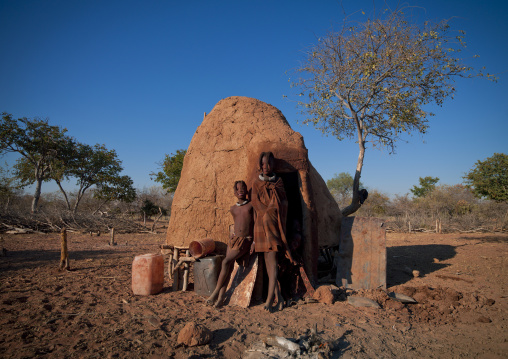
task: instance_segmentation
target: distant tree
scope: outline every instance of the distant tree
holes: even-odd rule
[[[71,211],[76,212],[80,202],[85,192],[93,186],[97,186],[100,193],[111,195],[116,192],[117,196],[123,193],[132,198],[132,182],[127,176],[123,177],[119,175],[122,170],[121,162],[118,158],[115,150],[109,150],[103,145],[97,144],[94,146],[78,143],[73,158],[65,160],[62,169],[52,172],[52,177],[58,185],[66,200],[70,209],[70,204],[65,191],[62,186],[62,180],[72,177],[77,179],[78,189],[74,203]]]
[[[342,173],[336,174],[330,179],[326,181],[326,185],[340,206],[345,205],[351,201],[354,182],[353,178],[350,174],[345,172],[340,172]],[[363,185],[360,181],[359,187],[362,189]]]
[[[156,182],[161,183],[163,188],[168,192],[172,192],[176,191],[177,186],[180,179],[184,158],[186,154],[187,150],[181,149],[176,151],[176,154],[172,154],[170,155],[166,154],[164,160],[158,164],[162,170],[158,172],[154,172],[150,173],[151,178]]]
[[[141,212],[143,215],[144,225],[146,225],[146,218],[158,214],[153,223],[151,228],[151,232],[154,232],[157,223],[162,216],[168,214],[168,211],[164,208],[155,204],[149,199],[144,199],[143,204],[141,208]]]
[[[153,203],[153,202],[148,199],[145,199],[141,208],[141,212],[147,216],[148,217],[149,217],[158,213],[159,211],[159,207]]]
[[[433,218],[436,217],[451,217],[457,215],[463,215],[471,211],[478,201],[469,189],[463,185],[458,184],[456,185],[444,185],[436,186],[424,196],[420,197],[418,201],[415,203],[415,207]]]
[[[410,191],[412,192],[414,196],[419,198],[427,196],[435,187],[439,180],[439,177],[434,177],[428,176],[423,178],[421,177],[419,178],[419,182],[420,186],[419,187],[415,185]]]
[[[125,176],[117,176],[109,178],[107,181],[97,184],[96,188],[94,191],[94,198],[102,201],[98,209],[105,204],[112,201],[117,200],[127,203],[133,202],[136,198],[137,194],[135,188],[134,188],[132,179],[128,176],[124,175]]]
[[[19,187],[17,183],[17,179],[13,176],[7,168],[7,163],[5,167],[6,168],[0,167],[0,200],[4,205],[3,209],[7,211],[12,198],[21,195]]]
[[[15,176],[19,180],[21,185],[24,186],[35,183],[35,190],[32,202],[31,211],[36,213],[41,193],[42,183],[49,179],[49,174],[53,165],[62,158],[67,155],[73,150],[74,144],[73,139],[65,134],[68,131],[59,127],[49,125],[47,119],[44,120],[36,118],[31,119],[25,118],[13,119],[11,114],[3,113],[0,122],[0,155],[9,152],[14,152],[21,155],[15,166]]]
[[[390,207],[389,215],[398,216],[403,216],[405,221],[406,221],[413,215],[415,211],[414,200],[410,198],[408,194],[401,195],[395,194],[394,198],[391,200]]]
[[[484,197],[499,202],[508,202],[508,155],[501,153],[494,153],[494,155],[482,161],[477,161],[475,165],[463,178],[466,186],[470,188],[477,197]]]
[[[434,114],[425,111],[423,107],[431,102],[441,106],[446,98],[452,97],[455,91],[453,79],[459,77],[485,76],[482,71],[477,72],[471,67],[464,64],[457,54],[465,47],[463,31],[454,36],[446,19],[438,23],[426,22],[422,24],[412,21],[409,15],[399,10],[377,13],[362,23],[353,23],[346,20],[339,31],[330,31],[306,52],[306,58],[301,66],[296,69],[296,80],[292,80],[292,86],[298,88],[303,99],[297,104],[308,117],[303,123],[312,123],[316,128],[339,139],[356,139],[359,147],[359,154],[354,179],[352,204],[342,210],[343,216],[353,213],[361,206],[359,190],[367,139],[375,146],[387,147],[392,153],[402,134],[425,133],[428,127],[427,117]],[[496,79],[487,73],[489,79]]]
[[[388,208],[390,204],[390,200],[389,196],[375,189],[371,189],[369,192],[369,201],[362,205],[358,212],[358,215],[371,217],[374,216],[384,216],[387,212]]]

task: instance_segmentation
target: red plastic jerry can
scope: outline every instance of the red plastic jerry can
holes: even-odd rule
[[[143,255],[139,255],[135,257],[132,266],[132,289],[134,294],[139,295],[151,295],[156,294],[162,291],[164,282],[164,260],[162,254],[145,254]]]

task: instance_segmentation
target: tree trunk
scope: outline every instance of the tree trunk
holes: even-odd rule
[[[161,207],[159,207],[159,214],[154,221],[152,226],[151,228],[151,232],[154,233],[155,227],[157,223],[162,216],[163,215]]]
[[[39,199],[40,199],[42,182],[42,178],[37,178],[36,182],[36,186],[35,191],[33,198],[31,210],[32,213],[36,213]]]
[[[57,180],[55,180],[60,189],[60,190],[64,196],[65,201],[66,201],[67,208],[70,212],[71,208],[67,195],[65,191],[61,185],[61,182]]]
[[[83,187],[85,188],[80,188],[77,193],[76,198],[73,209],[73,214],[75,214],[77,213],[77,209],[80,202],[83,197],[85,192],[89,187]]]
[[[351,204],[342,210],[342,215],[346,216],[350,215],[355,212],[360,208],[362,204],[360,202],[359,188],[361,173],[363,165],[365,150],[365,140],[363,136],[361,131],[359,129],[359,153],[356,170],[354,178],[352,195],[353,195],[352,199]]]

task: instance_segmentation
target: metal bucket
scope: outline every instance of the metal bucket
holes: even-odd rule
[[[194,277],[194,291],[199,295],[207,297],[211,295],[215,288],[217,284],[217,280],[220,273],[222,261],[225,257],[221,255],[214,256],[209,256],[201,259],[193,263]]]

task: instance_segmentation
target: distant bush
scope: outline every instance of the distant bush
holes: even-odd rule
[[[390,205],[390,199],[388,195],[377,190],[373,189],[374,190],[369,190],[368,198],[356,213],[356,215],[361,216],[373,217],[386,216],[387,212]]]
[[[477,198],[468,187],[460,185],[443,185],[437,186],[424,196],[412,198],[408,195],[397,195],[391,199],[386,195],[375,190],[369,191],[369,197],[357,213],[358,216],[375,217],[385,218],[388,228],[394,231],[407,232],[411,226],[412,231],[436,231],[436,223],[440,223],[443,232],[503,231],[508,230],[508,203]]]
[[[143,219],[142,208],[149,202],[154,209],[148,215],[161,214],[157,218],[163,223],[167,223],[172,202],[172,194],[168,194],[159,185],[137,191],[138,195],[135,201],[128,203],[123,201],[115,200],[105,202],[95,197],[93,192],[83,194],[78,213],[69,211],[61,192],[42,193],[38,204],[37,213],[31,213],[30,206],[32,199],[31,195],[24,194],[20,191],[9,193],[8,202],[3,200],[8,197],[0,192],[0,198],[4,204],[0,208],[0,233],[16,228],[22,230],[31,230],[43,232],[59,231],[63,227],[73,230],[87,232],[105,232],[113,227],[119,231],[131,232],[144,231],[148,229],[140,224],[138,220]],[[70,201],[76,193],[68,193]],[[152,225],[151,231],[155,230]]]

